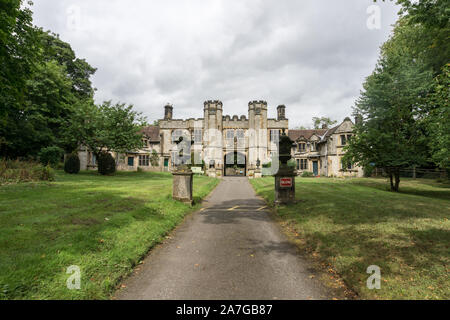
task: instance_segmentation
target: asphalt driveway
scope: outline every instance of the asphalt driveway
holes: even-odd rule
[[[225,299],[326,299],[330,297],[327,291],[312,275],[308,262],[300,257],[295,246],[289,242],[265,209],[265,203],[256,196],[246,177],[224,177],[222,181],[205,202],[202,209],[189,217],[170,237],[166,242],[153,250],[134,274],[124,282],[124,288],[117,292],[116,299]]]

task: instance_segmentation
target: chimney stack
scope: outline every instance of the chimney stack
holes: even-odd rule
[[[172,120],[173,114],[173,106],[171,104],[167,103],[164,108],[165,108],[164,120]]]
[[[285,113],[285,109],[286,109],[285,105],[279,105],[277,108],[277,119],[280,120],[286,120]]]

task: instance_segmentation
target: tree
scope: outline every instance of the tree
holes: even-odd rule
[[[92,85],[90,78],[97,70],[88,64],[84,59],[80,59],[76,57],[75,53],[69,44],[59,39],[59,36],[48,31],[46,32],[40,31],[39,35],[43,50],[43,56],[45,61],[57,61],[58,64],[65,67],[67,76],[71,80],[73,93],[80,99],[92,98],[95,90]]]
[[[448,64],[443,68],[443,73],[436,77],[433,86],[433,91],[430,95],[429,105],[431,105],[429,115],[426,119],[427,125],[429,132],[429,148],[430,146],[432,160],[442,168],[450,168],[450,104],[449,99],[450,95],[449,91],[450,85],[450,64]]]
[[[98,139],[98,133],[101,129],[102,124],[101,115],[99,109],[92,100],[83,100],[81,101],[77,101],[73,109],[74,112],[71,114],[70,118],[65,120],[65,129],[63,132],[63,144],[67,146],[68,150],[65,150],[69,153],[75,152],[82,145],[91,149],[97,156],[99,151],[103,147],[103,143]]]
[[[331,120],[330,118],[326,117],[313,117],[312,120],[314,125],[314,129],[322,129],[323,126],[327,127],[331,127],[333,125],[337,123],[337,121],[335,120]]]
[[[11,132],[16,132],[18,126],[15,119],[22,113],[26,97],[26,82],[29,80],[40,60],[39,53],[40,44],[37,34],[37,29],[32,26],[32,14],[31,10],[23,6],[23,0],[6,0],[0,2],[0,110],[0,156],[15,157],[16,155],[14,151],[16,144],[12,139]]]
[[[337,123],[337,121],[333,120],[332,120],[328,117],[312,117],[313,127],[309,126],[308,127],[301,125],[302,126],[297,126],[293,129],[298,130],[303,130],[318,129],[322,129],[323,126],[330,127]]]
[[[146,125],[145,118],[141,113],[134,111],[132,105],[119,104],[112,104],[110,100],[100,105],[96,105],[89,100],[79,103],[75,109],[74,113],[70,120],[66,122],[65,139],[66,145],[86,146],[98,157],[103,153],[115,152],[119,153],[123,153],[136,150],[143,147],[142,135],[141,130]]]
[[[150,157],[150,162],[152,166],[159,166],[159,161],[160,159],[158,153],[157,154],[156,150],[152,150],[152,153]]]
[[[51,147],[42,148],[38,154],[40,162],[45,166],[49,165],[53,167],[55,167],[61,160],[62,154],[63,156],[63,151],[60,147],[53,146]]]
[[[408,18],[408,22],[411,26],[420,25],[425,29],[425,36],[419,41],[410,44],[411,47],[416,46],[417,50],[422,50],[426,57],[424,61],[427,67],[432,67],[435,76],[442,72],[442,68],[449,62],[450,43],[448,39],[450,32],[450,12],[448,4],[448,0],[397,0],[397,4],[403,6],[399,14]]]
[[[411,27],[421,29],[420,36],[413,38],[408,42],[404,43],[404,47],[413,52],[415,57],[419,57],[423,64],[423,66],[432,70],[434,78],[431,88],[424,107],[421,111],[421,116],[427,127],[429,146],[431,154],[430,159],[439,166],[443,168],[448,168],[450,159],[449,143],[450,139],[448,98],[449,74],[449,64],[450,41],[448,41],[450,33],[450,13],[447,0],[421,0],[417,1],[405,0],[396,0],[402,7],[400,14],[404,16],[405,23]]]
[[[53,60],[44,63],[38,67],[36,72],[31,79],[27,81],[27,98],[24,111],[21,122],[26,122],[30,130],[27,132],[18,132],[15,136],[17,139],[22,140],[21,145],[28,148],[21,151],[23,154],[34,155],[36,149],[40,147],[51,145],[62,145],[61,140],[61,135],[65,119],[68,119],[73,112],[73,107],[77,100],[72,91],[72,81],[67,76],[67,72],[64,66]]]
[[[108,145],[104,148],[107,150],[122,153],[129,151],[133,151],[142,147],[143,145],[141,129],[146,125],[146,118],[139,112],[133,111],[133,105],[120,104],[120,103],[112,105],[111,101],[108,101],[99,106],[100,112],[102,116],[104,129],[102,132],[104,141],[108,141]]]
[[[426,104],[426,98],[431,89],[432,77],[432,70],[423,63],[422,56],[416,54],[415,48],[409,48],[408,44],[421,35],[424,30],[420,25],[414,26],[407,23],[407,18],[402,18],[396,25],[393,36],[382,46],[380,58],[373,74],[367,78],[364,84],[364,89],[354,108],[354,114],[362,116],[363,122],[355,125],[355,133],[346,149],[345,162],[350,161],[364,167],[374,163],[377,167],[384,168],[389,175],[392,191],[399,191],[400,168],[424,164],[428,156],[426,125],[424,119]]]
[[[0,2],[0,142],[0,156],[12,158],[23,157],[36,157],[40,149],[52,146],[58,146],[67,150],[72,147],[61,144],[61,126],[71,115],[73,107],[78,100],[93,99],[93,89],[89,77],[96,71],[86,61],[77,58],[70,45],[60,40],[56,35],[46,32],[32,25],[32,12],[19,0],[6,0]]]

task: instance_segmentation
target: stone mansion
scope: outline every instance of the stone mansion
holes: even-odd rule
[[[277,155],[279,135],[285,132],[293,142],[291,153],[295,162],[297,173],[301,174],[305,171],[311,172],[316,176],[340,177],[347,176],[362,176],[362,169],[357,167],[343,166],[341,160],[343,153],[343,148],[352,134],[353,123],[349,117],[335,127],[310,130],[289,130],[289,122],[285,115],[286,107],[282,105],[277,106],[277,119],[267,117],[267,101],[252,101],[248,103],[248,116],[235,116],[223,115],[223,103],[217,100],[213,101],[204,101],[204,117],[197,119],[173,119],[173,105],[165,105],[164,110],[164,119],[159,120],[158,126],[150,126],[143,129],[144,149],[114,155],[118,164],[118,170],[128,170],[171,171],[175,166],[174,160],[179,153],[177,142],[181,136],[190,140],[190,151],[199,167],[203,167],[202,171],[211,176],[237,175],[254,176],[255,170],[271,162],[273,157]],[[96,168],[96,158],[89,150],[80,150],[81,169],[87,170]]]

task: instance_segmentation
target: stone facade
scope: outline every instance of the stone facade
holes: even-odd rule
[[[218,176],[232,173],[250,176],[254,176],[258,161],[262,164],[270,161],[272,153],[276,153],[276,144],[271,142],[274,134],[270,135],[271,130],[278,133],[282,130],[288,130],[288,121],[285,117],[285,106],[279,106],[278,119],[271,119],[267,117],[267,101],[251,101],[248,105],[248,115],[235,116],[223,115],[223,102],[210,100],[204,103],[204,117],[199,119],[188,119],[184,120],[172,118],[173,107],[169,105],[165,107],[165,118],[159,121],[161,158],[165,159],[166,169],[171,171],[174,164],[173,159],[178,152],[174,141],[179,136],[188,136],[192,141],[191,153],[199,159],[199,163],[204,162],[208,174]]]
[[[248,114],[239,116],[224,115],[222,101],[204,101],[203,110],[203,118],[195,119],[173,119],[174,109],[172,105],[165,105],[164,110],[164,118],[159,121],[159,126],[149,126],[143,130],[143,136],[145,147],[141,150],[124,154],[112,154],[117,160],[118,170],[135,171],[139,169],[146,171],[173,171],[179,150],[179,146],[175,143],[181,136],[189,140],[191,147],[190,151],[199,167],[203,164],[208,175],[219,177],[225,175],[245,175],[251,177],[260,176],[260,167],[271,160],[277,153],[277,139],[284,130],[295,143],[292,148],[292,156],[296,162],[298,175],[305,171],[317,171],[315,175],[335,176],[360,175],[360,168],[343,169],[339,166],[342,153],[342,146],[339,141],[341,135],[351,135],[353,123],[348,119],[335,128],[319,130],[288,130],[289,123],[286,117],[286,107],[283,105],[277,106],[277,119],[267,118],[267,101],[252,101],[248,103]],[[80,151],[81,169],[88,170],[96,167],[96,160],[92,153],[87,150]]]
[[[292,150],[292,156],[296,165],[297,174],[300,175],[305,171],[310,172],[317,176],[338,177],[347,177],[352,176],[363,177],[363,172],[362,168],[354,166],[343,166],[342,161],[342,156],[346,153],[342,150],[353,134],[353,123],[350,118],[346,118],[342,123],[330,129],[325,128],[312,130],[289,130],[289,136],[294,142]]]

